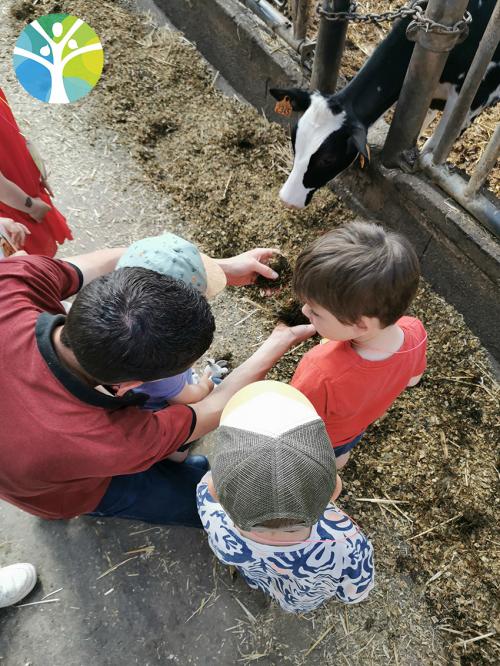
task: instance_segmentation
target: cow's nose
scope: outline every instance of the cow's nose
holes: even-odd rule
[[[300,207],[287,202],[282,199],[281,200],[282,204],[287,208],[289,209],[298,210],[300,209]]]
[[[279,195],[280,200],[281,202],[286,208],[294,210],[298,210],[302,208],[301,204],[296,203],[292,203],[287,196],[286,197],[282,191],[281,191]]]
[[[279,197],[284,206],[290,209],[300,209],[304,207],[304,202],[307,191],[302,192],[303,188],[297,186],[294,180],[291,181],[291,177],[289,177],[285,184],[280,188]]]

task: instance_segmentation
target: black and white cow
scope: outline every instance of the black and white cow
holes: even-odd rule
[[[367,134],[368,128],[395,103],[399,96],[414,46],[405,36],[409,19],[399,21],[376,49],[358,73],[342,91],[329,95],[298,89],[271,89],[270,93],[279,100],[289,97],[293,110],[303,114],[292,130],[292,144],[294,152],[293,168],[280,193],[281,201],[291,207],[302,208],[309,203],[315,191],[343,171],[361,155],[368,159]],[[473,18],[468,38],[451,51],[430,108],[443,110],[447,116],[458,95],[497,0],[470,0],[468,8]],[[465,127],[485,108],[494,104],[500,99],[500,45],[496,51],[473,101]]]

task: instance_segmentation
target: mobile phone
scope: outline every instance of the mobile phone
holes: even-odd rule
[[[4,232],[0,229],[0,259],[2,255],[4,258],[8,257],[12,255],[18,251],[16,247],[12,243]]]

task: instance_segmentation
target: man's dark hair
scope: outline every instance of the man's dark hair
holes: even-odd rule
[[[145,268],[127,266],[92,281],[79,292],[66,319],[61,338],[62,343],[72,351],[85,372],[104,384],[114,384],[131,380],[152,381],[183,372],[202,356],[212,343],[215,326],[214,318],[206,298],[192,287],[180,281]]]
[[[384,230],[380,225],[356,221],[334,230],[319,238],[303,251],[298,258],[293,277],[293,289],[300,299],[315,303],[329,311],[343,324],[356,324],[362,316],[377,317],[384,327],[394,324],[405,312],[415,295],[419,284],[420,270],[417,255],[408,240],[399,234]]]

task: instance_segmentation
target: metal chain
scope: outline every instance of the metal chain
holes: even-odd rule
[[[358,23],[374,23],[376,24],[389,21],[393,21],[400,18],[413,18],[413,23],[417,25],[426,32],[430,32],[442,34],[458,34],[464,32],[472,21],[472,17],[470,13],[466,12],[463,18],[452,26],[447,26],[434,21],[425,16],[423,5],[427,5],[427,0],[414,0],[411,4],[404,6],[397,10],[378,13],[359,14],[356,10],[357,7],[356,2],[351,2],[349,11],[341,12],[325,11],[319,2],[316,8],[317,14],[329,21],[350,21]]]

